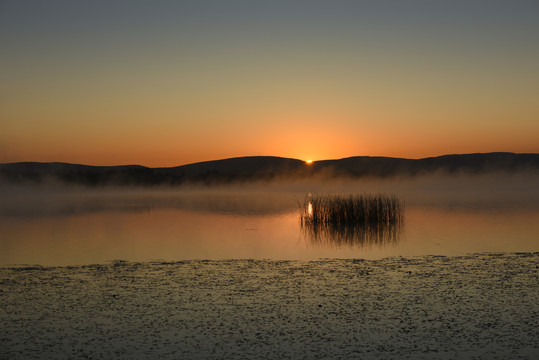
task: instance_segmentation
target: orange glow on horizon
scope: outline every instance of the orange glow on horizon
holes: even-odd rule
[[[242,119],[241,126],[227,128],[223,124],[214,131],[208,131],[206,127],[193,127],[184,132],[181,124],[172,124],[165,131],[157,126],[150,131],[145,127],[104,131],[98,126],[86,131],[68,127],[62,132],[46,128],[37,135],[26,135],[22,130],[12,134],[0,133],[0,163],[23,161],[64,162],[91,165],[119,165],[134,164],[152,167],[173,167],[192,163],[255,155],[303,159],[306,165],[311,165],[318,160],[338,159],[356,156],[382,156],[414,159],[449,154],[507,151],[518,153],[538,153],[535,132],[530,130],[525,135],[517,128],[510,131],[503,128],[483,132],[480,137],[474,130],[463,134],[448,127],[423,128],[420,132],[415,126],[408,130],[405,125],[393,125],[394,131],[388,131],[383,127],[357,125],[343,115],[334,117],[346,119],[341,123],[330,123],[331,115],[305,112],[309,116],[294,112],[276,112],[265,116],[254,114],[251,118],[257,118],[256,123]],[[389,120],[380,119],[381,123],[387,125]],[[228,119],[224,124],[235,124]],[[376,117],[366,115],[367,119]],[[445,135],[441,140],[439,134]]]

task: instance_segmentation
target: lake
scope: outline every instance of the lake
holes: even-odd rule
[[[499,174],[494,176],[423,177],[414,179],[316,182],[285,182],[212,188],[184,189],[94,189],[66,188],[59,186],[1,188],[2,200],[0,211],[0,265],[38,264],[45,266],[78,265],[110,262],[115,260],[138,261],[162,260],[219,259],[313,260],[323,258],[353,258],[376,259],[398,256],[407,257],[425,255],[462,255],[472,253],[539,252],[539,194],[537,176]],[[312,238],[300,225],[298,204],[303,204],[307,193],[373,193],[390,192],[405,202],[404,223],[391,241],[338,241]]]

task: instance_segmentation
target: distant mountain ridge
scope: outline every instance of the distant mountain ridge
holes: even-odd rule
[[[530,171],[539,173],[539,154],[518,154],[506,152],[497,152],[438,156],[419,159],[359,156],[333,160],[322,160],[308,164],[304,161],[296,159],[267,156],[249,156],[201,162],[173,167],[163,167],[151,168],[138,165],[106,166],[96,166],[62,163],[20,162],[16,163],[0,164],[0,180],[11,183],[38,183],[44,181],[60,181],[66,183],[92,186],[115,185],[140,185],[144,186],[163,185],[178,185],[192,183],[208,185],[241,181],[269,180],[278,178],[341,177],[350,177],[354,178],[367,177],[414,176],[438,172],[476,174],[494,172],[507,172]]]

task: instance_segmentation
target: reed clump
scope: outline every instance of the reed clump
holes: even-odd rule
[[[404,216],[404,203],[396,195],[381,193],[379,194],[316,195],[307,195],[304,202],[300,209],[300,220],[302,229],[312,242],[339,245],[347,244],[352,245],[357,244],[361,245],[394,243],[398,241],[402,228]]]

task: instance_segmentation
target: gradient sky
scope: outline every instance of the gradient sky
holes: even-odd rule
[[[132,0],[46,1],[0,0],[0,162],[29,161],[58,161],[100,165],[131,164],[166,166],[245,155],[271,155],[307,159],[322,159],[369,155],[419,158],[450,153],[505,151],[539,153],[539,0],[364,1],[356,0],[264,1],[138,1]]]

